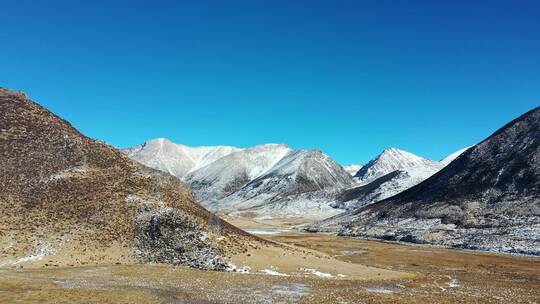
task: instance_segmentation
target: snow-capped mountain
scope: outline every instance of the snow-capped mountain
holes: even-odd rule
[[[364,166],[356,165],[347,166],[349,172],[356,171],[354,178],[343,168],[322,152],[313,150],[294,150],[285,145],[275,144],[266,144],[244,149],[228,146],[202,147],[189,147],[160,138],[151,140],[141,145],[124,150],[131,158],[153,168],[167,172],[182,179],[192,188],[201,204],[215,211],[224,211],[231,212],[254,209],[262,215],[288,217],[324,218],[330,216],[387,198],[403,191],[423,181],[438,171],[466,149],[461,150],[449,156],[440,162],[429,160],[396,148],[388,148]]]
[[[360,169],[355,176],[361,184],[366,184],[378,178],[397,170],[407,171],[409,169],[414,169],[414,174],[416,175],[428,177],[440,169],[441,169],[441,163],[421,157],[406,151],[395,148],[389,148],[384,150],[381,154]]]
[[[348,172],[351,176],[357,175],[355,174],[364,166],[360,164],[350,164],[348,165],[343,167],[347,173]]]
[[[124,150],[130,158],[152,168],[167,172],[182,179],[188,173],[194,171],[211,163],[225,156],[234,152],[243,150],[235,147],[227,146],[189,147],[181,144],[177,144],[165,138],[158,138],[147,141],[143,144]]]
[[[330,207],[329,202],[341,191],[353,185],[352,177],[338,164],[328,156],[317,150],[291,150],[272,167],[263,174],[246,184],[237,191],[220,201],[208,204],[211,209],[249,210],[264,215],[291,217],[324,218],[341,212]]]
[[[235,192],[248,183],[266,172],[284,157],[291,149],[285,145],[271,144],[265,144],[234,152],[188,174],[184,177],[184,181],[189,184],[196,194],[202,204],[206,204],[217,201]]]
[[[350,210],[388,198],[416,185],[425,180],[440,170],[466,150],[466,148],[453,153],[445,158],[440,162],[430,160],[396,148],[390,148],[385,150],[361,169],[355,176],[360,185],[345,191],[332,203],[333,207]]]
[[[322,152],[314,150],[295,150],[280,144],[266,144],[244,149],[226,146],[194,148],[176,144],[166,139],[155,139],[136,147],[124,150],[131,158],[151,167],[164,171],[181,178],[192,188],[201,204],[215,211],[226,211],[231,212],[253,208],[258,214],[271,216],[316,218],[320,219],[343,212],[329,206],[337,194],[353,185],[353,178],[342,167]]]

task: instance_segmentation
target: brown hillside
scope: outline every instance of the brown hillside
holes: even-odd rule
[[[165,173],[145,167],[131,160],[120,151],[106,144],[84,136],[66,121],[28,99],[25,94],[0,88],[0,215],[0,267],[25,263],[61,265],[155,262],[178,264],[207,269],[223,269],[226,256],[245,251],[247,244],[257,239],[214,216],[195,202],[192,191],[176,178]]]

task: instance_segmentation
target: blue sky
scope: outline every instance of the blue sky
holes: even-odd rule
[[[478,142],[515,117],[540,104],[540,1],[188,1],[19,1],[1,1],[0,86],[26,91],[30,97],[71,122],[85,134],[120,147],[131,146],[157,136],[190,145],[232,145],[244,147],[267,142],[286,143],[293,147],[321,149],[342,164],[366,162],[386,147],[395,146],[429,158],[438,159],[465,146]]]

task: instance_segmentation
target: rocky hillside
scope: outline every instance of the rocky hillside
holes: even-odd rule
[[[443,169],[422,183],[386,200],[361,208],[344,217],[342,234],[364,236],[478,249],[535,254],[540,254],[540,108],[536,108],[511,122],[480,143],[468,149]],[[332,220],[339,223],[339,216]]]
[[[189,188],[173,176],[141,165],[131,160],[122,152],[108,145],[84,136],[67,122],[27,98],[24,94],[0,88],[0,213],[2,217],[0,224],[0,267],[27,264],[72,265],[153,262],[179,264],[206,269],[224,269],[226,262],[226,257],[236,252],[244,251],[246,244],[256,239],[214,216],[198,204]]]

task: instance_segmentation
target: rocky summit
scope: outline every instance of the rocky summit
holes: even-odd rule
[[[198,205],[191,190],[176,177],[157,170],[148,168],[131,160],[122,152],[109,145],[84,136],[67,122],[29,99],[22,93],[0,89],[0,213],[2,217],[0,224],[0,267],[26,265],[73,265],[153,262],[185,265],[198,268],[220,270],[226,267],[226,257],[232,254],[245,251],[245,245],[257,239],[222,220]]]

